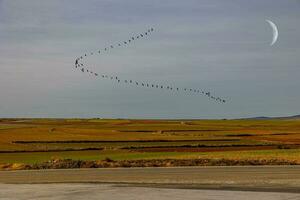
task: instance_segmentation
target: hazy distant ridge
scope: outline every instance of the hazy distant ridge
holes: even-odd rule
[[[270,117],[262,116],[250,118],[242,118],[245,119],[254,119],[258,120],[273,119],[288,119],[286,120],[291,119],[291,120],[294,119],[300,119],[300,115],[295,115],[293,116],[279,117]]]

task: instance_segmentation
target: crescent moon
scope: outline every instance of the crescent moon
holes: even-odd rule
[[[273,36],[272,41],[270,44],[270,46],[274,45],[276,42],[278,38],[278,34],[279,35],[277,26],[272,21],[268,20],[265,21],[269,23],[271,27],[273,32]]]

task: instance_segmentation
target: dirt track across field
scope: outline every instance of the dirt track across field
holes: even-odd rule
[[[258,191],[289,192],[300,193],[300,166],[237,166],[233,167],[185,167],[163,168],[117,168],[95,169],[70,169],[50,170],[0,171],[0,183],[4,183],[11,184],[16,183],[21,184],[36,183],[99,183],[128,184],[136,186],[167,188],[182,188],[205,189],[218,189],[235,190]]]

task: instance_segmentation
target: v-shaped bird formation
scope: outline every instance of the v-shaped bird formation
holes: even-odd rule
[[[225,99],[212,95],[211,92],[203,90],[204,89],[195,88],[179,87],[172,85],[165,85],[159,84],[152,82],[148,82],[130,79],[122,79],[119,77],[111,75],[103,74],[90,70],[88,67],[83,64],[84,59],[86,59],[90,56],[101,55],[103,51],[104,52],[107,52],[113,50],[114,48],[118,48],[127,46],[138,40],[148,37],[149,37],[154,30],[154,28],[151,28],[146,31],[142,33],[137,34],[131,37],[127,40],[113,44],[110,45],[99,50],[95,52],[86,53],[76,58],[75,63],[75,68],[81,71],[81,72],[89,74],[98,78],[107,79],[112,80],[110,81],[115,81],[121,84],[126,84],[138,87],[146,88],[151,89],[157,89],[161,91],[163,90],[175,92],[183,92],[187,94],[190,93],[203,95],[209,98],[218,102],[225,103],[226,101]]]

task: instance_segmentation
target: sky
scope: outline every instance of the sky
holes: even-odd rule
[[[34,0],[0,0],[0,117],[10,117],[93,118],[186,118],[239,118],[261,116],[284,116],[300,114],[299,106],[300,94],[300,36],[300,0],[255,0],[251,1],[237,0],[154,0],[150,1],[132,0],[50,0],[46,1]],[[99,74],[115,75],[121,78],[161,83],[185,87],[202,88],[228,100],[225,104],[215,102],[205,96],[133,87],[93,77],[74,69],[74,61],[80,55],[94,51],[127,39],[136,34],[146,31],[153,26],[154,30],[150,36],[124,47],[85,60],[85,64]],[[271,47],[272,30],[266,19],[273,21],[278,26],[279,34],[278,41]]]

